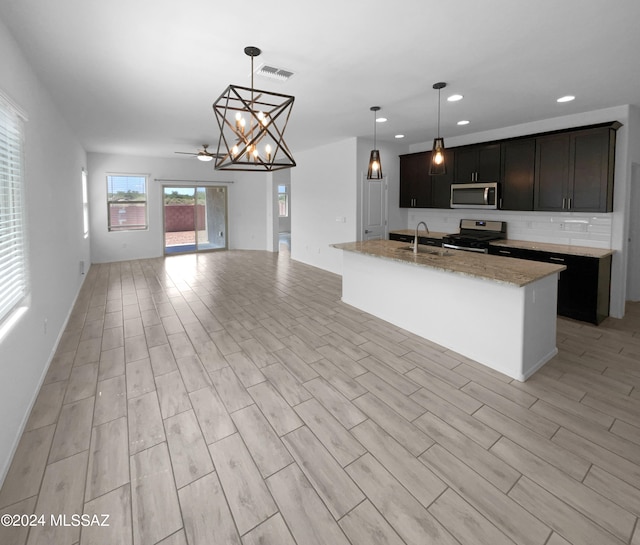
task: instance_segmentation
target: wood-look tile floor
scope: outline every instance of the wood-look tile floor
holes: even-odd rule
[[[2,545],[224,545],[405,544],[640,545],[640,304],[630,305],[625,320],[609,319],[599,327],[558,319],[558,356],[525,383],[520,383],[342,303],[340,277],[266,252],[233,251],[96,265],[90,269],[0,493],[2,513],[46,515],[43,526],[0,528]],[[72,515],[109,515],[108,525],[74,526]],[[66,515],[67,526],[52,526],[50,515]],[[487,325],[489,342],[500,342],[500,334]]]

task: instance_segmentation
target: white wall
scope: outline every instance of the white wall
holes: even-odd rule
[[[357,188],[358,184],[357,147],[357,138],[352,138],[296,154],[297,167],[291,171],[291,198],[295,213],[292,218],[291,229],[291,255],[293,259],[339,274],[342,269],[342,251],[331,248],[329,244],[356,240],[357,226]]]
[[[380,153],[380,160],[383,174],[386,178],[388,187],[387,199],[388,219],[388,230],[399,229],[404,229],[407,222],[407,209],[399,207],[399,155],[409,153],[406,145],[395,143],[376,142]],[[373,147],[373,140],[363,139],[358,139],[358,145],[357,164],[359,168],[359,181],[365,178],[370,157],[370,152]],[[360,223],[362,208],[361,183],[358,183],[358,220]]]
[[[273,187],[270,174],[255,172],[232,172],[235,183],[229,186],[229,249],[262,250],[274,251],[269,246],[269,241],[273,239],[273,210],[274,206]]]
[[[627,220],[631,170],[630,165],[632,156],[640,161],[639,136],[634,137],[635,152],[630,150],[630,134],[637,134],[637,116],[630,116],[630,106],[620,106],[612,108],[544,120],[457,137],[445,138],[446,147],[452,147],[611,121],[619,121],[624,125],[617,131],[613,213],[603,214],[532,212],[442,210],[418,209],[408,211],[406,228],[414,228],[418,221],[425,221],[431,231],[456,232],[461,217],[498,219],[508,221],[508,238],[613,249],[610,315],[621,318],[624,314],[627,266]],[[411,146],[411,152],[430,150],[431,142],[425,142]]]
[[[629,112],[629,141],[628,148],[629,180],[629,197],[626,202],[625,213],[629,243],[626,255],[627,257],[626,299],[632,301],[640,301],[640,219],[639,215],[640,209],[640,108],[631,106]]]
[[[4,478],[28,415],[84,277],[80,271],[80,261],[90,262],[89,241],[83,237],[81,171],[87,165],[85,152],[31,68],[5,25],[0,20],[0,88],[27,113],[28,120],[25,124],[25,171],[27,226],[29,242],[29,264],[31,295],[28,310],[0,342],[0,484]]]
[[[372,142],[365,139],[352,138],[296,154],[297,167],[291,170],[291,199],[293,210],[291,225],[292,249],[292,258],[338,274],[342,271],[341,251],[331,248],[330,244],[357,240],[360,232],[361,210],[361,182],[366,173]],[[400,229],[405,227],[408,213],[398,207],[399,195],[399,154],[408,152],[406,148],[396,145],[379,143],[383,171],[388,180],[389,229]]]
[[[228,207],[228,244],[230,249],[247,249],[266,250],[267,246],[265,231],[268,211],[267,174],[258,172],[215,171],[212,162],[201,162],[194,158],[169,158],[143,157],[90,153],[88,157],[90,202],[92,237],[91,254],[92,262],[98,263],[163,256],[162,186],[173,182],[160,182],[155,179],[191,180],[195,183],[202,182],[218,182],[227,187]],[[148,202],[148,229],[140,231],[108,232],[107,227],[107,187],[106,176],[113,173],[144,174],[149,175]]]

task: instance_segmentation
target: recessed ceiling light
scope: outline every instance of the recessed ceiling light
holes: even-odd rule
[[[396,137],[394,138],[399,139],[403,138],[406,136],[403,134],[398,134],[394,136]]]
[[[463,95],[457,94],[453,94],[447,98],[447,101],[452,102],[454,102],[459,101],[463,99]]]
[[[376,120],[377,123],[382,123],[387,121],[387,118],[383,117],[377,117]]]
[[[468,120],[462,120],[457,122],[457,125],[466,125],[470,123]]]
[[[557,99],[557,102],[561,103],[573,101],[575,98],[575,96],[571,95],[567,95]]]

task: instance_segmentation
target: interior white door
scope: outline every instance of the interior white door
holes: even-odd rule
[[[363,204],[362,215],[362,224],[361,240],[385,239],[387,234],[387,181],[386,177],[380,180],[368,180],[363,175],[363,181],[362,200]]]

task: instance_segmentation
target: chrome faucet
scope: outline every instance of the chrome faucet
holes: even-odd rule
[[[424,227],[428,236],[429,232],[428,227],[424,221],[421,221],[417,224],[415,232],[414,245],[413,250],[414,254],[418,254],[418,232],[420,225],[424,225]]]

